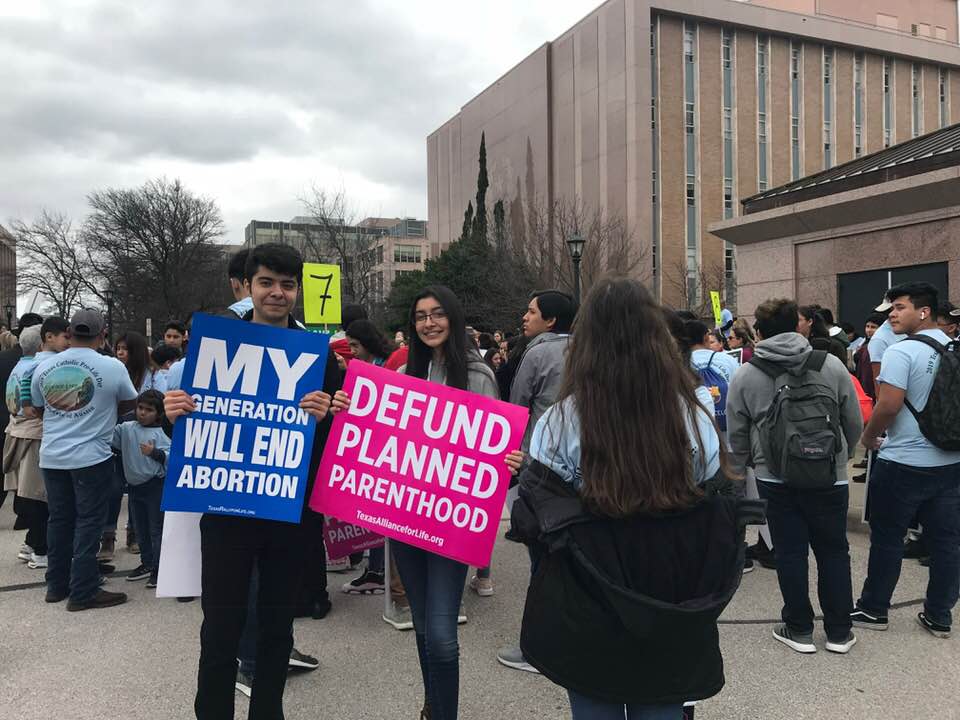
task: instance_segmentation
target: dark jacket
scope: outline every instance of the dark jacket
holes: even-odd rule
[[[513,507],[509,537],[531,547],[535,570],[527,596],[521,632],[521,646],[525,658],[553,682],[587,696],[607,703],[670,704],[712,697],[725,685],[716,621],[739,587],[743,564],[745,524],[762,522],[762,503],[720,494],[712,480],[702,501],[687,510],[661,514],[640,514],[624,519],[603,518],[586,511],[573,487],[536,461],[522,473],[519,498]]]

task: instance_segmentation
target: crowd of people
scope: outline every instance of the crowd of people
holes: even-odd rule
[[[344,305],[341,327],[332,336],[323,385],[301,398],[300,407],[318,421],[308,472],[308,498],[334,417],[351,406],[341,382],[349,362],[361,362],[527,407],[530,417],[521,445],[503,455],[516,487],[508,539],[527,545],[531,574],[519,639],[496,655],[505,667],[544,675],[567,690],[574,719],[692,717],[691,703],[717,694],[725,683],[716,620],[755,563],[776,570],[784,607],[772,637],[798,653],[817,652],[808,583],[808,551],[816,557],[827,651],[844,655],[858,642],[853,626],[884,631],[904,556],[927,562],[931,578],[918,625],[936,637],[948,638],[960,586],[960,446],[953,407],[936,389],[956,386],[959,312],[926,282],[892,287],[860,333],[821,307],[772,298],[753,310],[753,323],[726,311],[717,323],[660,305],[638,281],[612,276],[596,281],[581,305],[558,289],[534,292],[516,331],[470,328],[460,299],[446,286],[424,287],[410,305],[407,325],[389,338],[358,305]],[[127,596],[103,586],[113,567],[123,496],[128,494],[125,547],[140,560],[124,580],[157,586],[163,526],[161,499],[173,425],[196,408],[193,398],[181,389],[188,327],[171,321],[156,346],[138,332],[127,332],[111,347],[101,313],[82,309],[68,319],[27,314],[19,319],[15,346],[0,353],[0,381],[5,385],[3,470],[24,542],[17,557],[46,575],[46,601],[77,612],[122,604]],[[390,593],[383,620],[399,630],[413,630],[423,683],[422,720],[449,720],[458,716],[460,655],[457,626],[466,620],[461,600],[466,589],[488,598],[495,594],[492,567],[476,568],[397,541],[351,558],[328,558],[323,543],[324,518],[305,505],[299,524],[208,513],[201,518],[202,623],[195,713],[199,719],[233,718],[236,689],[250,697],[250,718],[283,718],[283,692],[289,667],[317,668],[318,660],[294,648],[293,618],[322,618],[331,610],[327,569],[359,572],[340,588],[344,594]],[[288,245],[262,245],[236,253],[227,277],[235,296],[229,318],[297,331],[306,329],[295,317],[304,260]],[[860,445],[870,459],[854,466],[869,467],[870,555],[865,584],[854,602],[847,532],[850,466]],[[747,525],[763,526],[756,545],[745,544]]]

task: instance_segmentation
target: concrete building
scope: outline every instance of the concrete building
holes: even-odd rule
[[[739,277],[737,292],[740,312],[749,317],[760,302],[773,297],[794,297],[802,304],[818,304],[837,310],[837,317],[860,327],[889,287],[903,282],[925,280],[939,287],[942,300],[960,300],[960,123],[745,199],[741,216],[710,225],[710,232],[736,245]]]
[[[474,193],[480,135],[485,132],[490,182],[487,207],[499,199],[525,209],[532,204],[574,198],[626,221],[661,298],[677,306],[703,307],[707,289],[724,289],[732,302],[736,261],[733,249],[707,230],[712,223],[738,214],[742,199],[960,120],[960,56],[956,1],[842,0],[609,0],[552,42],[543,45],[472,100],[427,138],[430,239],[434,254],[458,236],[465,207]],[[507,215],[524,219],[526,210]]]
[[[367,255],[362,263],[369,276],[369,286],[371,290],[371,303],[382,303],[389,293],[394,281],[405,273],[423,269],[431,255],[426,221],[410,218],[390,218],[368,217],[351,226],[336,221],[331,228],[318,223],[315,218],[299,216],[288,222],[252,220],[245,229],[245,243],[248,248],[258,244],[277,242],[297,247],[307,261],[339,263],[338,257],[328,248],[326,238],[333,232],[354,242]]]
[[[14,237],[0,224],[0,312],[1,322],[7,324],[6,307],[12,306],[12,321],[16,323],[17,309],[17,269],[16,246]]]

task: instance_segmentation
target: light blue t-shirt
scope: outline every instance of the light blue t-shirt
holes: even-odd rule
[[[21,384],[24,377],[36,367],[38,360],[36,356],[22,357],[13,368],[7,382],[5,390],[5,400],[7,408],[11,416],[23,417],[23,405],[21,395]]]
[[[160,371],[151,371],[145,373],[144,377],[138,390],[141,394],[146,391],[151,389],[156,390],[161,393],[165,393],[168,388],[168,381],[167,374]]]
[[[181,358],[172,364],[168,370],[165,378],[167,391],[177,390],[181,389],[183,371],[185,363],[185,359]]]
[[[144,484],[156,477],[162,477],[166,474],[167,457],[172,443],[160,426],[144,427],[134,420],[121,423],[114,428],[111,445],[121,452],[125,478],[128,483],[135,486]],[[151,457],[143,454],[140,448],[140,443],[153,443],[155,448],[162,451],[165,457],[163,462],[159,462]]]
[[[547,410],[536,424],[530,443],[530,456],[551,469],[566,481],[571,483],[579,490],[583,481],[581,467],[580,422],[573,400],[569,398],[563,403],[562,412],[560,404],[555,404]],[[687,427],[692,448],[693,476],[695,482],[699,484],[711,479],[720,469],[720,440],[713,421],[713,401],[697,392],[701,407],[697,409],[695,423],[703,444],[702,450],[697,441],[697,435],[694,431],[692,418],[687,417]]]
[[[875,332],[868,345],[868,352],[871,363],[881,363],[885,353],[888,348],[902,340],[906,336],[903,334],[898,334],[894,333],[888,319]]]
[[[884,354],[878,381],[906,391],[906,398],[919,413],[926,405],[940,361],[937,351],[918,341],[904,340],[889,347]],[[955,452],[945,451],[935,446],[922,435],[916,420],[905,403],[887,430],[887,436],[879,451],[879,458],[914,467],[937,467],[960,463],[960,451]],[[950,340],[947,335],[937,328],[918,332],[946,345]]]
[[[711,368],[716,371],[727,380],[728,386],[734,374],[740,367],[737,361],[732,357],[724,352],[717,352],[707,349],[697,349],[692,352],[691,357],[691,365],[697,371],[705,369],[709,363]],[[712,365],[710,362],[713,356]]]
[[[130,380],[126,367],[118,360],[100,354],[89,348],[72,348],[44,361],[35,369],[31,387],[33,406],[43,408],[43,438],[40,445],[40,468],[69,470],[93,466],[112,457],[110,443],[116,423],[119,403],[136,399],[137,393]]]
[[[241,319],[246,315],[246,313],[253,309],[253,305],[252,298],[249,296],[240,300],[229,306],[229,310],[235,314]]]

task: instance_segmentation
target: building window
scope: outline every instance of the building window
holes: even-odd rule
[[[890,58],[884,58],[883,63],[883,140],[885,148],[890,146],[893,134],[892,129],[893,116],[892,103],[892,62]]]
[[[941,128],[949,124],[948,117],[947,92],[947,70],[941,67],[938,70],[939,100],[939,125]]]
[[[758,187],[760,191],[766,190],[768,186],[767,127],[768,62],[769,52],[769,40],[767,36],[760,35],[757,40],[757,78],[758,116],[757,121],[758,143]]]
[[[377,245],[377,264],[384,264],[384,249],[383,245]]]
[[[833,161],[832,152],[833,90],[833,48],[825,48],[823,52],[823,134],[824,156],[824,168],[832,168]]]
[[[923,133],[922,108],[921,68],[917,63],[913,63],[911,69],[912,120],[911,127],[912,137],[917,137]]]
[[[855,157],[861,157],[863,153],[863,116],[864,94],[863,72],[864,68],[864,57],[863,53],[856,53],[854,61],[854,153]]]
[[[723,218],[730,218],[734,217],[734,137],[733,114],[735,91],[735,78],[733,70],[734,44],[734,33],[730,28],[722,28],[722,106],[723,156]],[[730,288],[735,287],[732,243],[725,241],[725,265],[726,295],[730,298]]]
[[[394,246],[394,262],[401,263],[420,263],[422,259],[420,246],[412,245],[398,245]]]
[[[699,300],[699,235],[696,187],[696,78],[696,25],[685,21],[683,28],[684,62],[685,135],[686,175],[686,265],[687,297],[689,306],[695,306]]]
[[[723,178],[724,207],[723,218],[731,218],[734,214],[734,132],[733,125],[734,79],[732,63],[733,53],[733,31],[727,28],[722,28],[722,104]]]
[[[651,184],[652,212],[651,246],[652,252],[652,271],[656,282],[658,272],[659,232],[658,178],[659,160],[659,141],[657,127],[657,118],[658,114],[657,99],[659,90],[658,85],[658,64],[657,27],[652,27],[650,35],[651,59],[651,87],[652,91],[651,100],[652,170]]]
[[[792,180],[800,179],[802,170],[801,161],[800,127],[801,117],[801,46],[795,43],[791,43],[791,68],[790,72],[791,88],[791,146]]]

